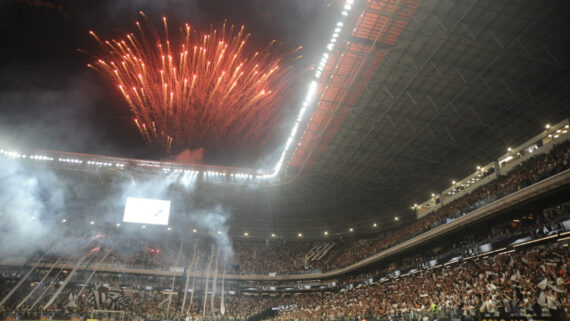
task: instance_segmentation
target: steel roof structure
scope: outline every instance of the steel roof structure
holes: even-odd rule
[[[404,214],[411,204],[429,198],[430,193],[448,187],[452,179],[462,177],[472,172],[477,165],[485,164],[503,154],[508,146],[523,142],[543,129],[545,124],[566,118],[570,110],[570,53],[567,44],[570,34],[570,5],[562,1],[543,2],[517,1],[390,0],[355,3],[354,26],[349,34],[339,37],[346,42],[331,58],[320,79],[318,103],[286,171],[292,178],[269,197],[271,218],[277,226],[295,226],[287,232],[294,235],[295,231],[322,234],[324,230],[346,233],[348,226],[369,230],[374,221],[382,225],[392,224],[393,215]],[[252,224],[268,216],[261,214]]]

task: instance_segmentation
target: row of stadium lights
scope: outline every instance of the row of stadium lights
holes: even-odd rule
[[[354,228],[350,227],[348,230],[349,233],[353,233],[354,232]],[[372,226],[373,228],[377,228],[378,226],[378,224],[377,223],[373,223]],[[324,236],[328,236],[329,234],[329,232],[328,231],[324,231],[323,234]],[[298,232],[297,237],[301,238],[303,237],[303,233],[299,233]],[[249,234],[248,232],[244,232],[244,236],[248,238]],[[277,237],[275,233],[272,233],[271,236],[272,237],[274,238]],[[399,221],[399,217],[394,217],[395,221]]]
[[[113,163],[109,162],[108,162],[88,161],[87,164],[89,165],[93,165],[103,167],[112,167],[113,165]],[[124,166],[124,164],[122,163],[115,163],[115,166],[121,168],[125,167]]]
[[[165,168],[162,170],[166,173],[171,172],[171,171],[175,173],[180,173],[191,174],[195,175],[199,174],[199,171],[195,170],[181,169],[175,169],[173,170],[169,168]]]
[[[75,164],[84,164],[101,167],[115,167],[123,169],[125,167],[125,163],[114,162],[104,162],[92,160],[86,161],[80,159],[68,158],[58,158],[57,161],[62,163]],[[256,178],[268,178],[272,176],[268,174],[261,175],[257,174],[256,175],[244,173],[229,173],[209,170],[203,172],[206,177],[216,177],[229,176],[233,178],[247,178],[251,179]],[[0,149],[0,155],[9,156],[7,157],[15,158],[28,159],[42,161],[55,161],[54,157],[43,155],[32,155],[20,154],[19,152],[2,149]],[[197,175],[201,172],[197,170],[179,169],[163,168],[164,173],[173,172],[180,172]]]
[[[273,176],[269,174],[258,175],[260,174],[240,173],[223,172],[217,171],[208,170],[202,172],[204,177],[211,178],[217,178],[215,177],[221,178],[225,177],[245,179],[267,179]],[[181,172],[194,175],[197,175],[201,172],[197,170],[193,170],[175,169],[173,170],[169,168],[165,168],[162,170],[166,173],[171,172]]]
[[[208,170],[203,172],[204,176],[210,178],[227,176],[232,178],[241,179],[266,179],[274,176],[270,174],[263,174],[237,173],[224,172]],[[92,160],[86,161],[81,159],[69,158],[57,158],[58,162],[70,164],[84,164],[101,167],[114,167],[122,169],[125,167],[125,163],[113,162],[105,162]],[[7,157],[44,161],[55,161],[54,157],[43,155],[28,155],[13,151],[2,149],[0,149],[0,155],[9,156]],[[177,172],[196,175],[201,172],[197,170],[179,169],[163,168],[164,173]]]
[[[0,149],[0,154],[3,155],[14,158],[21,158],[25,159],[29,157],[29,159],[35,160],[46,161],[51,161],[55,160],[52,157],[43,155],[31,155],[21,154],[15,151],[10,151],[2,149]]]
[[[34,160],[43,161],[55,161],[54,157],[43,155],[35,155],[37,154],[32,155],[20,154],[19,152],[0,149],[0,155],[3,155],[14,158],[18,158]],[[122,168],[126,165],[123,163],[99,162],[100,161],[87,161],[87,164],[97,166],[104,167],[108,167],[115,166],[117,167]],[[58,162],[74,164],[82,164],[85,162],[81,159],[63,158],[58,158],[57,160]]]
[[[245,173],[235,173],[216,171],[208,170],[203,172],[204,176],[209,178],[218,177],[222,178],[223,177],[239,178],[246,179],[256,179],[260,178],[264,179],[272,177],[270,174],[262,174],[264,175]],[[172,172],[177,173],[184,173],[196,175],[200,173],[200,171],[194,170],[179,169],[163,168],[163,172],[167,173]]]
[[[354,232],[354,228],[350,227],[348,230],[349,234],[350,233]],[[328,237],[329,233],[329,232],[324,230],[323,235]],[[250,236],[248,232],[244,232],[243,236],[245,237],[249,237]],[[270,233],[272,238],[276,238],[278,236],[274,233]],[[301,238],[303,237],[303,233],[299,233],[298,232],[297,237]],[[377,223],[373,223],[371,227],[376,228],[378,227]],[[94,221],[90,221],[89,223],[90,225],[94,225],[97,223]],[[62,224],[67,222],[66,218],[61,220]],[[146,225],[142,225],[140,229],[146,229],[147,227]],[[121,223],[116,223],[115,226],[117,227],[121,227]],[[198,232],[198,230],[196,229],[192,229],[193,234]],[[167,231],[172,231],[172,227],[167,227]],[[216,234],[221,235],[222,231],[218,230]],[[397,221],[400,219],[397,217],[395,217],[395,220]],[[36,217],[32,217],[33,220]]]
[[[567,134],[570,126],[565,124],[564,129],[558,129],[552,133],[551,133],[547,136],[550,138],[556,139],[565,134]],[[551,124],[546,124],[545,128],[547,129],[545,130],[549,130],[551,126],[549,125]]]

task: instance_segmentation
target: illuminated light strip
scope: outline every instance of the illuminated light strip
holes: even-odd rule
[[[266,176],[271,177],[275,177],[279,173],[281,169],[286,155],[293,141],[296,136],[299,126],[307,109],[312,102],[316,94],[317,87],[317,83],[314,79],[310,84],[308,92],[302,105],[302,107],[294,124],[292,130],[283,150],[281,154],[280,158],[275,167],[273,173]]]
[[[53,161],[54,159],[51,157],[43,155],[32,155],[28,158],[35,160],[49,161]],[[22,158],[25,158],[25,155],[23,155],[24,157]]]
[[[62,158],[58,158],[59,163],[60,162],[71,163],[82,164],[83,162],[83,160],[78,159]]]
[[[358,15],[350,15],[350,24],[345,27],[353,30],[347,35],[369,40],[365,42],[343,42],[336,53],[340,54],[338,63],[326,69],[323,77],[327,76],[326,86],[322,91],[318,104],[304,133],[288,164],[299,175],[303,172],[310,172],[342,126],[351,109],[354,108],[376,72],[385,61],[389,49],[381,51],[376,50],[374,43],[385,43],[391,46],[396,42],[410,21],[410,18],[422,0],[411,0],[406,2],[385,0],[369,1],[358,7]],[[356,24],[352,28],[354,20]]]
[[[314,74],[315,80],[312,80],[310,84],[306,95],[293,127],[278,161],[274,168],[273,173],[261,176],[263,178],[271,178],[278,175],[283,165],[287,153],[291,145],[297,136],[297,134],[300,124],[304,118],[306,111],[313,101],[316,95],[317,87],[317,80],[321,77],[330,56],[329,52],[333,50],[344,25],[344,21],[339,21],[336,25],[328,45],[326,47],[328,51],[323,53],[318,65],[317,70]],[[344,9],[341,14],[345,17],[348,16],[348,11],[350,11],[355,0],[346,0],[345,2]]]

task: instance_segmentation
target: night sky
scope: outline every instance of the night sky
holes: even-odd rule
[[[250,45],[262,47],[274,38],[279,42],[279,48],[285,52],[303,45],[303,58],[295,63],[293,70],[294,81],[283,104],[283,117],[271,140],[260,148],[238,152],[211,151],[205,146],[204,163],[225,165],[254,167],[266,165],[284,142],[292,124],[291,119],[298,109],[298,103],[303,97],[311,65],[316,62],[323,49],[337,10],[329,1],[317,0],[102,0],[95,1],[82,0],[8,0],[0,4],[0,134],[0,147],[20,147],[149,159],[166,159],[170,157],[158,146],[145,144],[131,120],[126,103],[110,82],[86,66],[101,50],[87,31],[93,30],[104,39],[119,38],[135,29],[134,23],[141,9],[149,18],[159,23],[162,16],[167,16],[171,29],[186,21],[195,28],[204,30],[227,19],[232,24],[246,26],[246,30],[252,34]],[[85,50],[88,54],[81,53],[77,49]]]

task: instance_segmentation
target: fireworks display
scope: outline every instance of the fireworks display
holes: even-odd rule
[[[103,73],[116,84],[134,116],[133,120],[146,142],[159,142],[166,150],[187,148],[232,146],[234,148],[258,146],[264,142],[278,117],[280,104],[290,67],[282,67],[283,59],[272,51],[275,40],[258,52],[249,52],[248,43],[250,36],[244,32],[244,27],[238,28],[224,24],[218,29],[211,28],[209,33],[194,32],[188,24],[180,28],[179,36],[170,41],[166,17],[162,20],[164,29],[161,34],[142,13],[145,23],[136,23],[139,35],[131,33],[121,40],[102,40],[93,31],[89,32],[104,49],[103,56],[88,66]]]

